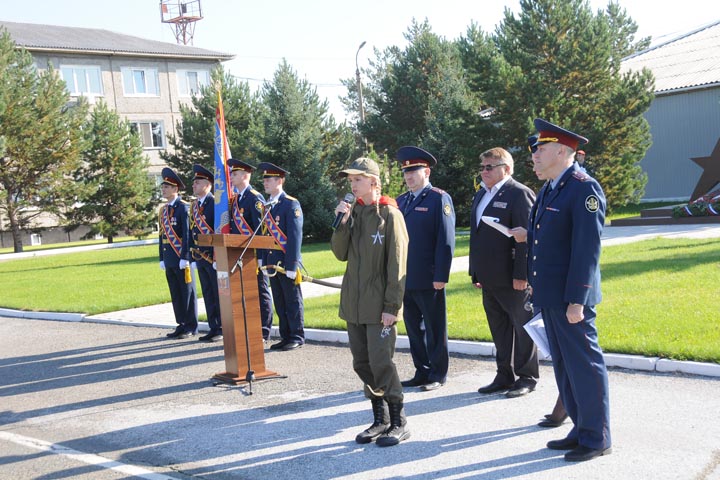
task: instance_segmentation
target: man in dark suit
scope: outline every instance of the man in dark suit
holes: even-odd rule
[[[194,281],[191,269],[189,243],[190,237],[188,207],[179,197],[179,191],[185,188],[184,183],[172,169],[165,167],[162,171],[161,193],[167,203],[159,209],[159,227],[160,233],[159,249],[160,267],[165,273],[170,293],[177,326],[175,330],[166,336],[175,339],[182,339],[195,335],[197,331],[197,302]]]
[[[436,390],[445,383],[449,366],[449,354],[447,342],[447,318],[445,286],[448,282],[455,244],[455,214],[451,197],[444,191],[430,185],[430,171],[437,161],[429,152],[415,146],[407,146],[399,149],[396,155],[402,169],[404,179],[409,191],[397,197],[398,208],[403,212],[409,238],[405,292],[403,300],[403,316],[408,335],[415,371],[413,378],[402,382],[405,387],[419,386],[424,391]]]
[[[471,215],[469,273],[475,286],[482,289],[484,307],[496,350],[497,374],[489,385],[479,388],[479,393],[491,393],[507,390],[507,397],[519,397],[534,390],[539,376],[539,365],[536,346],[523,327],[533,314],[525,308],[528,298],[527,265],[527,244],[516,242],[481,219],[488,216],[507,228],[521,227],[526,228],[530,209],[536,197],[529,188],[513,179],[514,161],[510,153],[501,148],[493,148],[480,155],[480,167],[483,185],[474,197]]]
[[[193,183],[193,192],[197,199],[192,202],[190,209],[190,248],[192,260],[191,267],[198,272],[210,331],[198,339],[204,342],[214,342],[222,340],[222,327],[220,315],[219,294],[213,247],[198,246],[198,234],[214,234],[214,197],[211,191],[214,180],[214,173],[196,163],[193,167],[194,176]]]
[[[602,189],[596,180],[581,171],[573,156],[578,146],[589,142],[586,138],[541,119],[535,119],[535,127],[538,131],[537,149],[532,156],[535,171],[538,177],[548,179],[531,211],[527,233],[528,255],[528,268],[534,308],[541,310],[548,337],[556,380],[562,401],[574,425],[566,438],[548,442],[548,449],[570,450],[565,456],[566,461],[583,461],[611,453],[608,378],[603,353],[598,342],[595,306],[601,301],[599,260],[601,249],[601,236],[605,218],[606,201]]]
[[[299,201],[284,192],[283,187],[286,176],[289,172],[269,162],[262,162],[257,166],[263,173],[264,192],[269,196],[266,208],[272,209],[265,218],[265,225],[270,235],[274,237],[281,250],[268,250],[266,256],[267,267],[278,265],[286,270],[285,274],[277,273],[270,280],[275,310],[279,318],[279,332],[282,340],[270,346],[272,350],[288,351],[300,347],[305,343],[304,332],[304,309],[302,293],[298,277],[301,266],[301,254],[303,215]]]
[[[251,235],[258,229],[264,212],[264,196],[250,185],[250,178],[256,168],[248,163],[233,159],[228,159],[227,163],[231,173],[231,181],[233,186],[238,193],[233,196],[231,203],[231,217],[230,221],[231,233],[238,234]],[[258,292],[259,296],[262,331],[264,341],[268,340],[272,329],[273,315],[272,297],[267,276],[258,270]],[[264,251],[258,251],[258,265],[262,266],[266,255]],[[256,235],[263,235],[262,226]]]

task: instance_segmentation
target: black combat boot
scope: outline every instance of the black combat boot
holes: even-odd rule
[[[396,445],[402,441],[410,437],[410,432],[406,425],[406,419],[402,402],[398,403],[392,403],[388,402],[390,418],[390,425],[386,431],[380,436],[376,440],[377,445],[383,447]]]
[[[371,399],[374,420],[373,424],[365,430],[357,435],[355,441],[359,444],[370,443],[386,431],[390,423],[390,419],[387,406],[383,398]]]

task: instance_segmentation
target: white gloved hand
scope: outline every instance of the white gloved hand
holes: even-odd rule
[[[286,275],[288,279],[294,280],[296,277],[296,271],[292,271],[286,270]]]
[[[213,262],[212,265],[214,270],[217,270],[217,266],[216,262]]]
[[[262,267],[263,265],[263,261],[262,259],[258,259],[257,262],[259,267]]]
[[[197,270],[197,266],[196,262],[192,262],[191,261],[190,266],[192,270]]]
[[[165,266],[164,261],[160,261],[159,264],[161,270],[164,271],[165,271]]]
[[[179,268],[182,270],[186,269],[189,265],[189,263],[187,260],[183,259],[182,258],[179,262]]]

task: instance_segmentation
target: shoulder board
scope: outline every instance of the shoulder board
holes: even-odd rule
[[[578,180],[583,182],[589,179],[591,177],[588,175],[580,171],[575,171],[571,176]]]
[[[260,194],[260,192],[259,192],[253,188],[251,188],[250,193],[255,196],[261,195]]]
[[[431,190],[437,193],[441,194],[441,195],[446,193],[445,191],[437,187],[432,186],[430,190]]]
[[[285,196],[288,200],[293,201],[297,201],[297,199],[296,198],[286,194]]]
[[[187,201],[180,199],[180,203],[184,204],[184,205],[188,206],[190,204]]]

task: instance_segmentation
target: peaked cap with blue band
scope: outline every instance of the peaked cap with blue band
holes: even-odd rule
[[[578,146],[588,143],[588,139],[582,136],[558,126],[537,117],[534,121],[534,125],[538,133],[537,141],[530,147],[535,147],[547,143],[559,143],[567,146],[577,151]]]
[[[419,147],[411,146],[403,146],[396,153],[396,157],[403,171],[411,171],[419,169],[434,167],[437,163],[437,161],[433,155]]]
[[[163,180],[160,184],[166,184],[178,187],[179,190],[183,190],[186,188],[185,185],[179,177],[173,170],[168,167],[162,168],[161,175]]]

